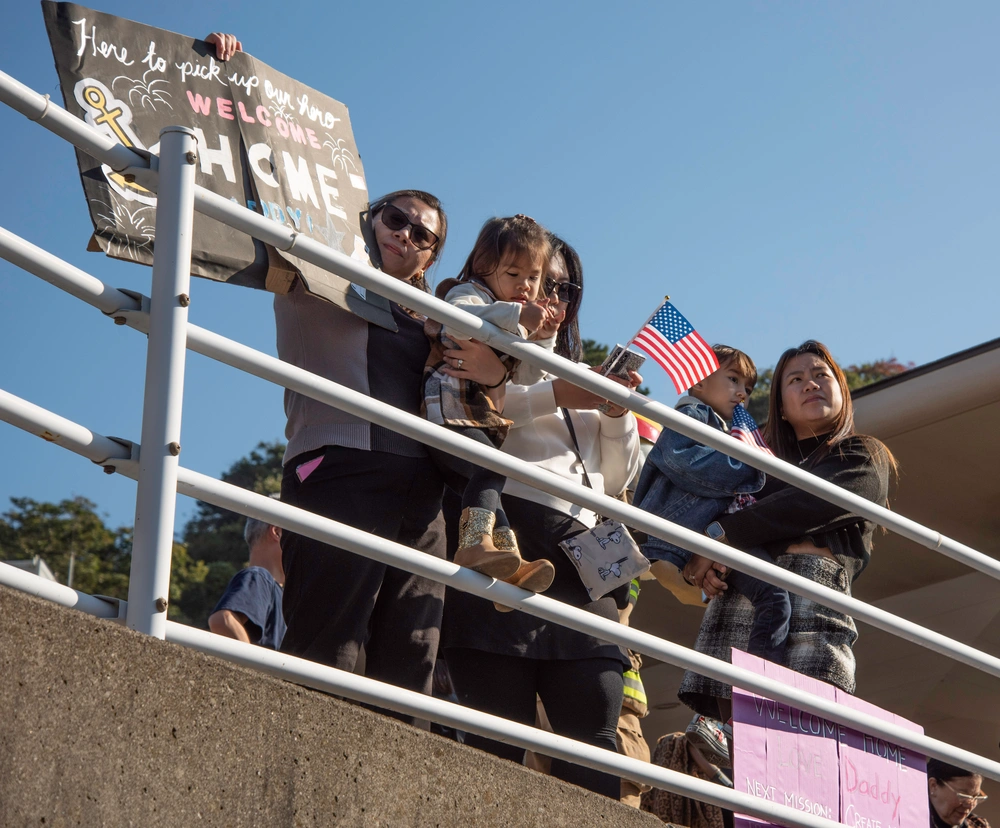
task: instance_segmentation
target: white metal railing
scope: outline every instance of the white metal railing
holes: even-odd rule
[[[176,500],[176,480],[179,458],[188,315],[194,209],[193,196],[197,140],[193,130],[169,126],[160,132],[161,177],[156,208],[156,227],[168,243],[154,252],[142,421],[142,441],[148,448],[140,460],[137,488],[132,561],[130,570],[128,627],[161,638],[165,635]]]
[[[519,725],[287,656],[239,644],[165,621],[174,494],[178,491],[373,558],[742,687],[1000,780],[998,763],[794,689],[679,646],[536,595],[180,467],[177,462],[184,346],[188,348],[627,522],[653,534],[733,566],[999,677],[1000,660],[892,615],[538,469],[188,323],[186,317],[192,208],[529,362],[633,410],[999,579],[1000,563],[979,552],[758,451],[498,329],[193,184],[194,141],[188,130],[169,127],[161,136],[161,159],[131,152],[0,71],[0,100],[159,194],[158,229],[152,300],[107,285],[0,229],[0,255],[149,335],[142,437],[145,451],[128,442],[104,437],[0,391],[0,417],[35,433],[46,432],[54,441],[138,481],[135,554],[126,617],[129,626],[264,669],[290,679],[460,727],[785,824],[817,826],[837,824]],[[106,617],[120,614],[103,601],[74,594],[77,607]],[[0,566],[0,582],[11,583],[15,578]]]
[[[615,517],[642,530],[731,565],[885,630],[1000,678],[1000,660],[953,639],[763,561],[617,500],[454,434],[424,420],[206,330],[190,323],[187,327],[187,346],[196,352],[381,425],[587,507],[599,513]],[[149,327],[149,314],[142,296],[119,294],[96,279],[0,228],[0,256],[15,262],[49,282],[106,309],[120,300],[128,309],[104,311],[145,332]]]
[[[762,453],[684,415],[520,339],[392,277],[356,261],[285,226],[200,187],[194,187],[195,210],[229,226],[371,290],[383,296],[444,323],[458,331],[540,367],[668,427],[849,510],[926,547],[939,552],[1000,580],[1000,562],[959,542],[830,483],[794,465]],[[136,183],[155,192],[158,188],[158,156],[132,151],[52,103],[47,96],[41,95],[0,71],[0,100],[116,170],[135,176]]]
[[[980,770],[986,776],[1000,780],[1000,764],[929,737],[900,729],[894,724],[705,655],[641,631],[490,578],[343,524],[181,467],[177,477],[178,492],[376,560],[572,628],[656,658],[744,688],[923,753]],[[136,479],[141,452],[138,446],[93,434],[83,427],[0,390],[0,418],[38,433],[67,434],[61,444],[105,467],[114,466],[119,474]]]

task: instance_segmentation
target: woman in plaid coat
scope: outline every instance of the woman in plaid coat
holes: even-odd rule
[[[774,371],[765,437],[777,456],[877,504],[887,505],[889,476],[896,463],[887,448],[877,440],[854,432],[853,408],[846,377],[824,344],[811,340],[782,354]],[[763,546],[778,566],[849,596],[853,582],[870,560],[874,523],[778,479],[769,478],[756,503],[737,513],[718,519],[715,534],[739,550]],[[852,618],[793,593],[789,638],[783,665],[852,693],[855,689],[855,662],[852,647],[858,635]],[[744,597],[726,591],[725,566],[694,555],[683,577],[712,597],[696,643],[696,650],[729,662],[731,646],[745,651],[752,623],[752,609]],[[731,717],[731,686],[690,671],[684,675],[678,697],[700,714],[726,721]]]

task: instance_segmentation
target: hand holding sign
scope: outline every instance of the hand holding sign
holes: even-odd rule
[[[242,44],[235,35],[215,32],[214,32],[205,37],[205,42],[210,45],[214,45],[216,49],[216,55],[220,61],[227,61],[237,52],[242,50]]]
[[[69,4],[45,1],[42,6],[67,108],[124,146],[156,155],[160,130],[168,125],[189,127],[198,139],[197,183],[331,249],[368,263],[370,228],[364,215],[368,205],[366,181],[345,105],[281,74],[244,53],[236,35],[215,32],[204,42]],[[194,226],[191,269],[192,275],[285,293],[298,278],[308,291],[384,327],[395,329],[387,301],[374,294],[354,291],[348,281],[237,232],[212,219],[201,217]],[[78,150],[78,162],[95,230],[92,248],[118,258],[151,265],[155,238],[155,194]]]

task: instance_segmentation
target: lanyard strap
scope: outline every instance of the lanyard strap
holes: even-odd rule
[[[592,489],[594,488],[592,484],[584,462],[570,414],[569,410],[565,408],[561,408],[562,413],[573,443],[577,456],[580,461],[583,472],[584,481],[586,486]]]

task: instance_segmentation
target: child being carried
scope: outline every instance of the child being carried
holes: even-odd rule
[[[665,427],[647,458],[635,492],[634,503],[644,510],[689,529],[702,532],[710,528],[722,529],[714,522],[722,515],[753,503],[752,493],[760,491],[765,482],[764,474],[750,466]],[[676,404],[677,410],[727,434],[736,407],[748,399],[756,383],[757,372],[753,362],[745,353],[727,346],[713,346],[720,368],[690,389]],[[731,568],[726,582],[751,602],[755,613],[747,652],[781,664],[787,641],[791,609],[787,591]],[[693,553],[651,535],[643,548],[644,555],[653,562],[652,573],[671,565],[682,571]],[[740,550],[769,563],[772,559],[762,548]]]
[[[544,292],[551,251],[547,231],[530,217],[519,215],[487,220],[458,278],[443,281],[435,291],[440,298],[508,332],[553,350],[560,317]],[[550,560],[523,561],[500,501],[506,477],[434,448],[427,447],[450,487],[463,495],[456,563],[534,592],[542,592],[551,585],[555,572]],[[448,365],[443,351],[454,348],[453,339],[469,339],[428,318],[424,328],[432,347],[424,369],[423,414],[427,419],[485,445],[500,448],[512,424],[497,409],[485,388],[469,379],[461,378],[461,365]],[[499,352],[506,369],[505,380],[529,386],[542,379],[543,370]]]

